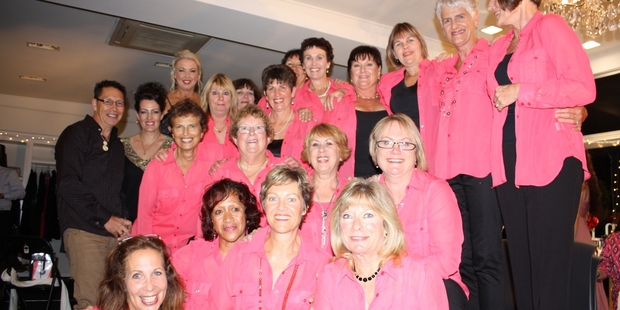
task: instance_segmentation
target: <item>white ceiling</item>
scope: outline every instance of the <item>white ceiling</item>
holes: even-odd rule
[[[303,0],[296,1],[276,0],[59,0],[38,1],[34,0],[1,0],[0,12],[0,94],[88,103],[94,83],[103,79],[116,79],[130,90],[147,81],[157,81],[169,86],[169,69],[152,66],[156,61],[171,62],[171,57],[111,46],[107,44],[118,18],[122,17],[208,35],[215,38],[198,52],[203,62],[203,82],[214,73],[222,72],[234,79],[247,77],[258,83],[263,68],[272,63],[279,63],[285,51],[297,47],[304,38],[315,36],[325,37],[334,45],[336,66],[333,76],[346,78],[346,60],[351,49],[362,44],[376,45],[383,53],[390,30],[395,23],[406,21],[416,26],[426,38],[431,56],[435,56],[445,48],[434,11],[434,0],[387,1],[373,0]],[[620,30],[603,37],[603,46],[589,51],[595,73],[616,72],[620,70]],[[60,45],[60,52],[26,48],[26,41]],[[494,22],[486,13],[486,0],[479,6],[482,28]],[[48,80],[44,83],[20,80],[19,75],[43,77]]]

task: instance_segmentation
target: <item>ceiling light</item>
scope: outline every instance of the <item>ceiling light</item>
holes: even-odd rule
[[[481,32],[491,35],[498,33],[502,31],[502,28],[501,28],[494,26],[491,26],[481,29]]]
[[[600,43],[599,43],[595,41],[591,40],[592,41],[588,41],[582,44],[583,48],[587,50],[588,49],[594,48],[600,46]]]
[[[547,1],[542,10],[544,14],[551,13],[561,15],[574,30],[583,29],[588,37],[592,38],[596,38],[602,35],[607,31],[611,32],[615,31],[619,28],[618,11],[620,7],[616,7],[612,0],[603,1],[597,0],[555,0],[551,1]]]
[[[159,67],[168,68],[172,68],[172,65],[168,63],[160,62],[156,62],[154,65],[154,66]]]
[[[36,81],[41,82],[45,82],[46,80],[45,78],[37,77],[30,76],[20,75],[20,78],[24,80]]]
[[[60,46],[53,45],[49,44],[40,43],[32,42],[27,42],[27,46],[33,48],[45,49],[46,50],[58,51],[60,50]]]

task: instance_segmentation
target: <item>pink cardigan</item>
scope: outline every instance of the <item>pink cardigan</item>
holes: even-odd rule
[[[584,106],[594,101],[596,93],[593,75],[588,57],[575,33],[560,16],[552,14],[543,15],[538,11],[521,31],[519,43],[508,66],[508,76],[513,83],[520,83],[520,89],[515,107],[516,157],[515,186],[543,186],[548,184],[559,174],[565,158],[573,156],[581,161],[586,180],[589,177],[585,157],[585,152],[582,133],[571,130],[573,125],[560,123],[555,119],[554,108]],[[502,151],[502,135],[508,107],[499,112],[495,109],[492,129],[491,146],[491,165],[494,187],[506,182]],[[495,68],[504,57],[506,49],[514,32],[510,31],[507,35],[496,42],[490,47],[489,58],[489,70],[487,76],[487,94],[493,99],[495,90],[498,85],[494,75]]]

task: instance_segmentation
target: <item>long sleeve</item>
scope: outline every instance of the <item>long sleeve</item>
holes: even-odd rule
[[[529,50],[519,55],[520,73],[522,80],[513,81],[521,84],[519,94],[519,101],[523,103],[523,107],[540,108],[549,108],[583,106],[593,102],[596,95],[596,90],[593,76],[588,57],[575,33],[560,16],[551,14],[543,16],[533,32],[537,32],[528,43],[532,45]]]
[[[73,214],[100,228],[112,217],[112,212],[98,201],[92,192],[84,183],[84,179],[86,160],[91,150],[91,142],[89,138],[89,133],[76,126],[69,126],[60,136],[56,145],[56,158],[58,174],[58,180],[57,193],[58,197],[62,202],[59,206],[70,208]]]
[[[22,183],[19,178],[15,171],[9,171],[7,177],[7,182],[9,186],[9,191],[4,193],[4,199],[11,200],[20,200],[24,198],[26,193]]]
[[[160,178],[159,171],[161,167],[161,164],[155,161],[151,161],[145,170],[141,183],[139,193],[138,209],[137,216],[132,228],[132,235],[136,235],[153,234],[153,219],[158,197]],[[169,152],[168,157],[173,155]]]

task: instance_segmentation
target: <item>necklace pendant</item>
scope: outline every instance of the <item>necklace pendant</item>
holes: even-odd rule
[[[103,143],[102,147],[103,151],[106,151],[106,153],[109,149],[107,141],[104,140]]]
[[[327,212],[324,210],[323,209],[321,215],[323,219],[327,218]]]

